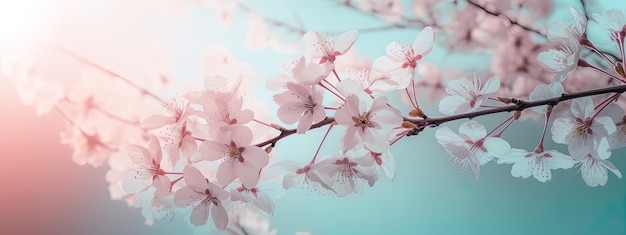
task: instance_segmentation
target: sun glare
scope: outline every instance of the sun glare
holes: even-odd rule
[[[0,49],[6,50],[11,48],[23,46],[36,39],[36,38],[41,31],[45,20],[42,9],[46,9],[43,3],[46,3],[46,0],[0,0]]]

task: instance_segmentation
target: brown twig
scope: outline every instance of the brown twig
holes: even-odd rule
[[[263,19],[268,23],[274,26],[284,28],[291,32],[295,32],[301,35],[304,35],[307,31],[304,29],[299,28],[288,24],[284,22],[270,18],[263,16]],[[240,2],[238,2],[238,7],[245,12],[248,13],[260,14],[249,7],[245,5]]]
[[[494,11],[489,10],[485,7],[477,3],[472,0],[467,0],[468,3],[473,6],[477,8],[490,15],[492,15],[496,17],[502,17],[509,21],[510,24],[515,25],[525,30],[535,33],[544,37],[547,37],[545,33],[540,32],[540,31],[529,26],[524,25],[506,15],[506,14],[500,12]]]
[[[434,118],[416,119],[408,118],[404,117],[404,121],[408,121],[418,126],[412,131],[407,135],[416,135],[426,128],[436,127],[444,123],[462,119],[471,119],[476,117],[499,113],[502,113],[516,111],[521,111],[533,107],[547,105],[555,106],[561,102],[578,98],[612,93],[616,93],[620,94],[626,92],[626,85],[621,85],[610,87],[565,94],[559,97],[529,102],[522,100],[512,98],[511,101],[512,105],[503,107],[495,108],[473,112],[445,117]],[[269,145],[273,147],[280,140],[297,132],[296,129],[283,129],[279,135],[266,141],[256,144],[256,146],[263,147]],[[311,126],[311,129],[316,129],[331,124],[335,121],[334,117],[326,117],[325,119]]]
[[[590,90],[586,91],[564,94],[562,96],[549,99],[545,99],[531,102],[515,99],[511,99],[513,104],[509,106],[484,110],[480,111],[438,118],[429,118],[416,120],[412,119],[404,119],[412,122],[418,126],[434,127],[447,122],[466,118],[471,119],[476,117],[499,113],[517,111],[521,111],[533,107],[547,105],[555,106],[559,103],[563,101],[579,98],[611,93],[618,93],[620,94],[626,91],[626,85],[621,85],[610,87]]]

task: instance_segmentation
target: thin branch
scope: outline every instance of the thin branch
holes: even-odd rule
[[[562,96],[554,98],[541,100],[530,102],[516,99],[512,99],[513,105],[505,107],[497,108],[462,114],[439,118],[429,118],[416,120],[404,118],[406,121],[410,121],[420,127],[435,127],[446,122],[467,118],[471,119],[476,117],[499,113],[517,111],[521,111],[528,108],[545,105],[549,105],[554,106],[563,101],[584,97],[592,96],[611,93],[618,93],[620,94],[626,91],[626,85],[617,86],[604,88],[585,91],[567,94],[563,94]]]
[[[364,32],[375,32],[393,29],[393,28],[400,29],[404,29],[411,28],[411,23],[417,24],[423,27],[430,26],[438,29],[438,26],[432,23],[428,23],[422,20],[414,18],[410,18],[402,14],[399,15],[395,15],[400,17],[400,19],[408,23],[403,24],[397,23],[389,23],[389,25],[385,26],[369,28],[360,29],[359,32],[363,31]],[[376,12],[370,11],[366,11],[355,6],[349,1],[338,1],[330,0],[338,5],[362,14],[370,16],[375,17],[379,20],[381,15],[377,15]]]
[[[164,105],[166,105],[169,103],[164,100],[153,93],[147,90],[128,79],[115,72],[104,67],[77,54],[65,48],[60,48],[58,49],[77,60],[98,70],[112,77],[115,77],[125,82],[141,93],[142,95],[146,95],[153,98],[158,101]]]
[[[263,16],[263,19],[268,23],[274,26],[284,28],[291,32],[295,32],[301,34],[299,35],[304,35],[307,31],[303,29],[293,26],[281,21]],[[238,7],[245,12],[248,13],[260,14],[249,7],[245,5],[240,2],[238,2]]]
[[[547,105],[555,106],[561,102],[573,99],[604,94],[615,93],[620,94],[626,92],[626,85],[619,85],[621,86],[616,86],[566,94],[559,97],[529,102],[527,101],[511,98],[513,105],[468,113],[437,118],[414,119],[404,117],[404,121],[408,121],[418,126],[406,135],[416,135],[428,127],[435,127],[447,122],[463,119],[471,119],[476,117],[499,113],[525,110],[525,109],[538,106]],[[284,129],[278,136],[255,145],[261,147],[269,145],[273,147],[280,140],[297,132],[296,129]],[[310,129],[316,129],[330,124],[335,121],[335,117],[326,117],[324,120],[312,125]]]
[[[544,37],[548,37],[543,33],[538,30],[533,28],[529,26],[524,25],[506,15],[506,14],[500,12],[492,11],[491,11],[487,9],[483,6],[477,3],[472,0],[467,0],[468,3],[473,6],[479,9],[488,14],[492,15],[496,17],[503,17],[511,23],[509,24],[515,25],[525,30],[535,33]]]
[[[277,136],[269,140],[268,140],[255,145],[261,147],[268,145],[273,146],[279,141],[279,140],[295,133],[296,133],[296,129],[285,129]],[[316,129],[330,124],[334,122],[335,121],[334,117],[326,117],[325,119],[317,123],[312,125],[310,129]]]

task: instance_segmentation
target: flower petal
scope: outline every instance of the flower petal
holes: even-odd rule
[[[217,171],[216,176],[217,180],[221,185],[225,185],[229,184],[234,181],[237,177],[238,176],[237,167],[238,163],[234,161],[236,161],[237,160],[228,159],[220,164]]]
[[[205,194],[197,192],[189,187],[184,187],[182,188],[177,190],[174,196],[174,205],[178,207],[185,207],[190,205],[200,200],[206,196]]]
[[[432,49],[434,41],[434,33],[432,28],[430,27],[426,27],[421,31],[420,31],[416,37],[416,39],[412,46],[413,46],[414,52],[416,55],[420,55],[423,57],[429,54]]]
[[[212,206],[211,210],[213,222],[217,229],[221,231],[225,230],[228,224],[229,219],[226,211],[222,204],[220,203],[221,204]]]
[[[348,51],[358,38],[358,31],[356,30],[350,30],[338,36],[337,40],[335,41],[334,50],[339,53],[344,54]]]
[[[208,220],[210,203],[206,202],[204,202],[194,207],[191,213],[190,221],[193,225],[198,226],[206,224]]]
[[[202,193],[208,188],[207,184],[208,180],[202,174],[198,169],[192,166],[187,165],[183,170],[183,176],[186,183],[189,187],[197,192]]]

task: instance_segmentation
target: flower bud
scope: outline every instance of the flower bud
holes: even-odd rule
[[[403,121],[402,123],[402,127],[406,128],[407,129],[413,129],[417,128],[417,125],[409,121]]]
[[[273,123],[272,123],[269,125],[277,130],[282,130],[283,128],[283,127],[277,124]]]
[[[417,108],[415,109],[414,109],[409,112],[409,116],[414,117],[424,117],[424,114],[422,110],[418,108]]]
[[[273,146],[269,145],[271,146],[268,146],[266,149],[265,147],[265,152],[269,154],[273,149]]]
[[[509,104],[513,101],[509,98],[498,97],[498,100],[506,104]]]
[[[521,115],[521,111],[515,111],[514,115],[514,119],[517,120],[519,119]]]

